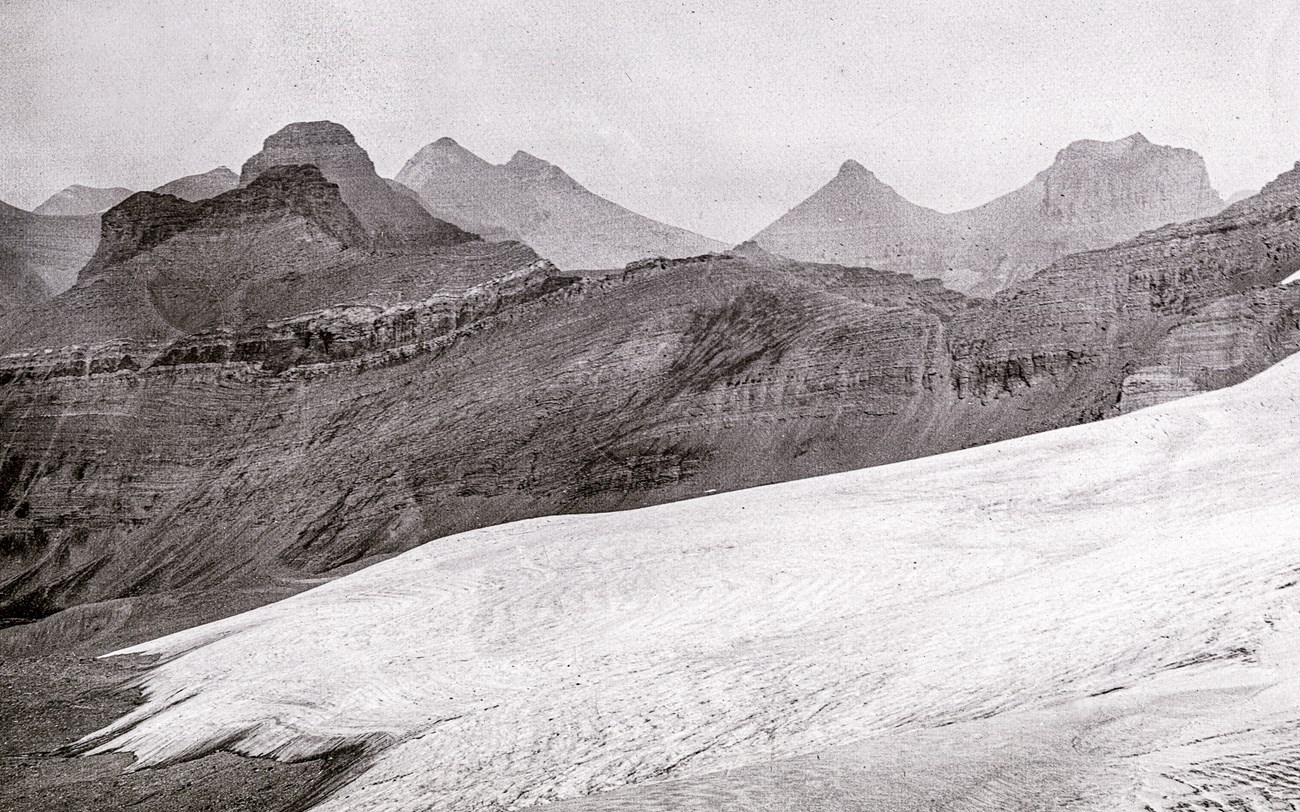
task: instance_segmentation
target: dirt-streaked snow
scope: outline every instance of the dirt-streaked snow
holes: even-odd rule
[[[1184,800],[1288,808],[1300,795],[1300,485],[1300,358],[1293,358],[1238,386],[1103,422],[922,460],[621,513],[536,519],[444,539],[288,600],[130,649],[167,658],[148,678],[145,705],[92,738],[100,750],[130,751],[146,766],[220,748],[296,759],[363,743],[372,754],[320,808],[331,810],[461,810],[517,806],[645,784],[564,804],[569,809],[721,808],[829,808],[1024,807],[1169,808]]]

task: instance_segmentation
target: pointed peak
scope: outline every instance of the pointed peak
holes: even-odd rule
[[[548,162],[522,150],[518,150],[505,165],[508,168],[524,169],[529,168],[539,169],[554,166]]]
[[[448,136],[444,136],[433,142],[432,146],[445,147],[459,147],[460,145],[452,138]]]
[[[1119,140],[1119,142],[1134,145],[1144,145],[1152,143],[1139,131]]]
[[[873,174],[868,170],[859,162],[853,159],[848,159],[842,163],[837,174],[843,175],[848,174],[866,174],[868,175]]]

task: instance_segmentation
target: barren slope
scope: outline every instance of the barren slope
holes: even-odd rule
[[[509,809],[646,783],[645,794],[591,800],[574,808],[714,808],[707,801],[751,792],[748,808],[870,808],[871,789],[891,780],[901,807],[1039,808],[1067,803],[1082,809],[1292,808],[1300,765],[1292,734],[1300,723],[1300,606],[1294,594],[1300,563],[1300,505],[1290,481],[1300,439],[1300,362],[1293,358],[1239,386],[1108,421],[917,461],[624,513],[538,519],[455,536],[270,606],[129,649],[165,658],[145,679],[146,704],[86,742],[100,750],[127,750],[148,766],[224,749],[290,761],[359,746],[366,754],[318,809]],[[825,752],[829,767],[789,761]]]

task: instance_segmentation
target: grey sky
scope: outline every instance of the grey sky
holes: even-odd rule
[[[69,183],[146,188],[223,163],[237,169],[268,133],[293,120],[328,118],[346,124],[389,177],[418,147],[447,134],[489,160],[502,161],[521,148],[559,164],[589,188],[648,215],[732,242],[751,235],[826,181],[845,158],[854,157],[913,201],[945,210],[975,205],[1025,182],[1071,139],[1121,137],[1139,129],[1153,141],[1193,147],[1206,157],[1215,186],[1225,193],[1263,184],[1300,158],[1300,0],[910,2],[731,0],[717,3],[596,1],[538,3],[321,0],[233,0],[217,3],[138,0],[0,0],[0,137],[5,153],[0,199],[29,208]]]

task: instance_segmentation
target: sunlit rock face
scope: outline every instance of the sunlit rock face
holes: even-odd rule
[[[1182,809],[1208,799],[1229,808],[1285,809],[1279,790],[1297,774],[1292,733],[1299,722],[1300,510],[1290,478],[1300,443],[1300,361],[1290,359],[1242,384],[1107,421],[915,461],[622,513],[537,519],[456,535],[270,606],[129,649],[164,657],[145,679],[146,704],[85,742],[97,752],[123,749],[149,766],[222,748],[289,760],[348,751],[362,755],[318,809],[509,809],[569,798],[567,809],[715,808],[720,799],[748,799],[747,808],[865,809],[889,787],[901,808],[925,808],[943,797],[958,808],[1038,808],[1068,801],[1082,808]]]
[[[557,166],[520,150],[506,164],[492,165],[449,138],[442,138],[422,148],[398,174],[397,180],[414,190],[432,214],[490,239],[513,239],[523,241],[565,270],[621,267],[629,262],[654,257],[682,258],[725,250],[724,243],[644,217],[589,191]]]
[[[1078,140],[1059,152],[1054,163],[1025,186],[974,209],[946,214],[912,204],[855,161],[846,162],[834,180],[752,238],[767,250],[797,259],[869,266],[939,278],[955,289],[986,296],[1028,277],[1068,254],[1105,247],[1150,229],[1215,213],[1225,205],[1210,185],[1203,159],[1191,150],[1152,144],[1139,133],[1113,142]]]

